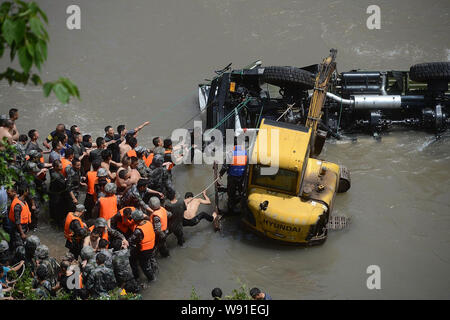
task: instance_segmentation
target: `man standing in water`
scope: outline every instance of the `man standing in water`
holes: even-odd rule
[[[185,203],[187,208],[184,213],[183,226],[194,226],[198,224],[202,219],[205,219],[212,223],[218,216],[216,212],[211,215],[207,214],[206,212],[202,212],[197,215],[197,212],[200,205],[201,204],[209,205],[211,202],[209,198],[206,194],[206,191],[203,191],[202,194],[205,199],[194,198],[192,192],[187,192],[185,195]]]

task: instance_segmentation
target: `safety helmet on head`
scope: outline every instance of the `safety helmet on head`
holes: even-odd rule
[[[2,240],[0,243],[0,253],[1,253],[5,252],[9,250],[9,245],[7,241],[6,240]]]
[[[40,259],[44,259],[48,258],[49,254],[49,250],[47,246],[42,244],[36,248],[35,254],[36,258]]]
[[[116,184],[112,183],[107,183],[105,187],[105,192],[111,194],[115,194],[117,189]]]
[[[81,258],[84,262],[84,260],[88,260],[92,259],[95,255],[95,253],[94,249],[90,246],[85,246],[87,247],[83,247],[80,253]]]
[[[97,218],[95,221],[94,226],[95,228],[102,227],[107,227],[107,221],[103,218]]]
[[[84,205],[82,204],[77,204],[76,207],[75,211],[78,212],[85,212],[86,210]]]
[[[131,213],[131,218],[135,221],[141,221],[145,219],[145,216],[143,212],[139,210],[136,210]]]
[[[161,206],[159,198],[155,197],[151,197],[150,200],[150,205],[151,209],[156,210],[160,209]]]
[[[97,172],[97,177],[107,177],[108,175],[107,171],[105,171],[107,170],[103,168],[99,168]]]

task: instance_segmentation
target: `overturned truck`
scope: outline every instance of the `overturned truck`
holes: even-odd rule
[[[332,77],[319,128],[340,139],[342,133],[367,133],[376,135],[394,127],[400,127],[424,130],[438,134],[446,130],[450,124],[450,95],[449,91],[450,73],[450,62],[434,62],[413,65],[409,71],[367,71],[355,70],[339,73],[335,72]],[[199,85],[199,103],[201,111],[206,109],[206,127],[220,129],[224,134],[226,129],[235,129],[238,135],[241,130],[258,127],[262,118],[296,124],[305,123],[307,116],[315,77],[318,71],[319,65],[312,65],[300,68],[289,66],[263,66],[260,60],[242,69],[232,69],[231,64],[216,73],[216,77],[208,83]],[[242,100],[252,98],[241,109]]]

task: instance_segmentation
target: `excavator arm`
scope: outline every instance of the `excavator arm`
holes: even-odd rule
[[[311,137],[311,154],[315,156],[319,155],[322,149],[326,136],[326,132],[317,129],[318,125],[321,120],[322,114],[322,109],[325,102],[330,80],[332,75],[336,68],[336,62],[335,62],[337,51],[336,49],[330,49],[330,55],[326,58],[325,58],[320,66],[319,71],[316,77],[313,94],[311,98],[306,125],[307,128],[311,128],[312,132]]]

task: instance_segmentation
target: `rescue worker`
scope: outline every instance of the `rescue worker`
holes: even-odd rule
[[[8,242],[5,240],[1,240],[0,243],[0,265],[5,265],[9,264],[10,257],[9,246]]]
[[[167,211],[164,207],[161,207],[160,200],[156,197],[152,197],[150,200],[150,207],[152,208],[153,212],[150,217],[150,221],[152,222],[156,236],[156,240],[157,248],[162,257],[166,257],[170,256],[169,250],[167,246],[166,239],[169,231],[168,228],[168,219],[172,217],[172,213]]]
[[[66,239],[66,246],[69,250],[75,257],[77,260],[83,246],[84,240],[88,233],[87,225],[83,222],[82,217],[86,210],[83,204],[78,204],[76,207],[75,212],[69,212],[66,217],[64,229],[64,235]]]
[[[106,127],[105,128],[105,136],[104,138],[106,143],[111,142],[113,142],[108,145],[107,149],[111,151],[112,159],[115,162],[120,162],[120,150],[119,146],[122,141],[123,141],[124,137],[120,134],[116,134],[112,126],[108,126]]]
[[[130,246],[130,264],[135,279],[139,280],[138,263],[149,282],[155,280],[155,273],[157,269],[157,263],[155,257],[155,233],[153,225],[151,222],[145,219],[145,214],[139,210],[133,211],[131,216],[137,225],[129,240]]]
[[[68,178],[68,187],[70,192],[72,193],[73,197],[72,199],[75,206],[78,204],[78,199],[80,194],[80,190],[81,186],[86,186],[88,185],[84,182],[85,178],[82,175],[82,169],[81,162],[79,159],[75,158],[72,161],[72,165],[68,168],[67,172]],[[70,208],[73,209],[75,208]]]
[[[106,267],[111,269],[113,268],[112,261],[113,256],[112,251],[112,249],[108,249],[109,245],[110,245],[109,241],[108,241],[104,239],[100,239],[98,247],[98,251],[97,255],[101,253],[105,255],[106,256],[105,265]],[[120,241],[122,245],[122,242],[118,239],[114,239]]]
[[[36,296],[40,299],[47,299],[55,295],[54,291],[53,291],[51,283],[48,279],[49,275],[49,271],[48,270],[44,265],[40,265],[39,267],[38,265],[36,272],[36,276],[33,282],[33,288],[35,291]]]
[[[55,223],[59,226],[63,226],[65,217],[65,209],[66,207],[64,202],[68,200],[67,189],[67,185],[66,180],[62,173],[62,165],[60,160],[56,160],[52,162],[53,168],[50,172],[50,177],[51,177],[49,189],[49,206],[50,216],[54,223]]]
[[[163,201],[163,199],[167,194],[167,190],[174,190],[170,176],[167,170],[163,165],[164,161],[164,157],[160,154],[156,154],[153,159],[152,165],[153,169],[150,175],[149,184],[149,188],[155,190],[164,195],[164,197],[159,196],[160,200]]]
[[[35,252],[36,262],[37,267],[41,266],[45,266],[46,267],[48,272],[48,276],[47,281],[48,279],[52,287],[55,287],[57,283],[57,279],[59,271],[59,267],[57,262],[54,258],[49,256],[49,250],[47,246],[42,244],[37,247]]]
[[[30,230],[36,230],[38,223],[38,219],[40,211],[40,204],[39,193],[37,192],[37,187],[36,182],[40,181],[38,178],[39,174],[47,171],[47,169],[39,169],[36,163],[28,160],[23,168],[23,171],[31,175],[33,179],[27,182],[30,189],[36,191],[33,195],[29,193],[28,197],[25,199],[30,209],[31,213],[31,217],[32,221],[29,226]]]
[[[112,228],[117,230],[119,231],[127,238],[130,236],[136,226],[134,222],[131,218],[131,213],[137,209],[134,207],[125,207],[121,209],[111,218],[111,224]]]
[[[116,287],[116,280],[113,271],[105,266],[106,257],[103,253],[99,253],[96,257],[96,268],[89,273],[86,283],[86,288],[94,298],[101,296],[108,296],[108,292]]]
[[[202,193],[204,199],[194,198],[192,192],[187,192],[185,195],[185,199],[184,201],[186,205],[186,209],[184,213],[183,222],[183,226],[194,226],[198,224],[202,219],[206,219],[210,222],[213,222],[217,232],[217,224],[214,222],[221,217],[215,212],[211,215],[203,211],[197,214],[200,204],[208,205],[212,203],[206,193],[206,189]]]
[[[68,148],[65,152],[65,156],[60,158],[62,165],[62,172],[65,178],[66,177],[67,179],[67,168],[72,166],[72,161],[74,158],[74,151],[72,148]]]
[[[84,246],[80,252],[82,276],[84,280],[88,278],[90,273],[94,270],[96,266],[96,262],[95,260],[96,256],[96,252],[93,248],[89,246]]]
[[[146,164],[145,154],[146,150],[143,146],[139,146],[135,148],[136,155],[138,159],[138,164],[137,169],[141,177],[141,178],[146,179],[150,177],[151,171],[151,170]]]
[[[95,231],[99,232],[102,236],[100,237],[108,241],[112,241],[117,238],[121,240],[123,244],[127,247],[128,246],[128,242],[125,238],[119,231],[109,228],[107,223],[105,219],[103,218],[97,218],[95,221],[94,225],[89,228],[89,229],[91,233]]]
[[[111,223],[110,220],[113,216],[117,214],[120,202],[120,198],[116,196],[116,192],[117,188],[114,183],[108,183],[105,187],[105,197],[99,198],[95,206],[93,211],[95,216],[103,218],[107,221],[109,227],[111,227]]]
[[[9,199],[11,199],[11,204],[9,212],[9,220],[11,224],[10,235],[10,249],[13,253],[17,247],[24,245],[24,241],[26,238],[26,234],[29,230],[29,225],[31,222],[31,212],[28,205],[25,200],[28,195],[28,188],[24,184],[18,186],[17,191],[10,189],[7,191]]]
[[[113,260],[112,258],[113,268],[117,284],[119,287],[126,290],[126,292],[137,293],[140,291],[140,287],[134,277],[130,264],[130,250],[126,248],[123,248],[122,243],[118,240],[114,240],[111,244],[113,248]]]
[[[156,193],[155,191],[147,188],[148,181],[144,179],[140,179],[137,185],[133,185],[127,189],[121,198],[120,207],[134,207],[146,212],[150,215],[154,211],[150,207],[143,199],[150,198],[149,193]],[[157,194],[161,195],[160,193]]]
[[[165,202],[165,208],[172,213],[172,215],[168,222],[169,233],[173,233],[176,236],[178,245],[182,247],[185,241],[183,234],[183,223],[184,213],[186,209],[185,202],[180,198],[176,198],[176,193],[172,191],[168,191],[168,201]]]
[[[227,162],[223,165],[219,175],[222,177],[225,172],[227,172],[227,190],[228,200],[227,205],[229,214],[234,214],[234,207],[237,202],[236,193],[242,194],[242,188],[245,174],[246,170],[246,166],[248,161],[247,152],[242,146],[235,143],[234,149],[232,155],[227,154]]]
[[[17,248],[13,260],[10,262],[15,265],[17,262],[24,261],[27,268],[29,268],[33,273],[36,269],[35,256],[35,252],[37,248],[40,244],[40,241],[38,237],[34,235],[32,235],[26,238],[23,248],[22,246]]]
[[[95,184],[94,185],[94,189],[95,191],[94,196],[95,204],[99,198],[103,197],[107,194],[106,193],[104,189],[106,185],[107,184],[111,182],[111,181],[108,176],[107,170],[103,168],[99,168],[97,172],[97,180]]]
[[[96,201],[94,201],[95,193],[95,185],[97,181],[97,172],[99,169],[101,165],[101,161],[95,161],[92,163],[93,169],[92,171],[88,171],[86,175],[87,187],[86,195],[84,204],[86,209],[87,214],[86,219],[88,220],[92,218],[92,210],[94,206]]]

